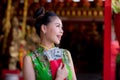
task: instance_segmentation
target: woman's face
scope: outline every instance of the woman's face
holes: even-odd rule
[[[63,35],[63,31],[62,27],[63,27],[61,20],[57,17],[51,17],[51,21],[47,26],[46,34],[46,38],[51,42],[57,44],[59,44],[62,36]]]

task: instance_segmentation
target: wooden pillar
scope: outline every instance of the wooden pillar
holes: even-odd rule
[[[104,12],[105,10],[104,19],[104,57],[103,55],[104,61],[104,71],[103,69],[104,74],[103,72],[103,78],[104,76],[103,80],[111,80],[111,76],[110,78],[111,74],[111,65],[110,67],[111,61],[111,16],[112,18],[111,9],[111,0],[105,0],[105,8]]]
[[[3,31],[5,32],[4,37],[3,45],[3,49],[2,53],[5,54],[5,50],[7,46],[7,41],[8,35],[10,31],[11,27],[10,18],[11,20],[11,8],[12,0],[8,0],[7,8],[6,12],[5,23],[3,25]]]
[[[28,0],[24,0],[24,6],[23,19],[22,28],[23,36],[24,39],[26,32],[26,26],[27,18],[27,14],[28,10],[27,12],[28,8]]]

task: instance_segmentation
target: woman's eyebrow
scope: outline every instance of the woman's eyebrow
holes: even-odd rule
[[[56,23],[54,24],[59,24],[60,26],[60,23]]]
[[[60,23],[55,23],[55,24],[60,26]],[[61,23],[61,27],[63,27],[63,25]]]

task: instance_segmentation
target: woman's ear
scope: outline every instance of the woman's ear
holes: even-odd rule
[[[47,31],[47,26],[43,24],[42,23],[41,28],[42,32],[45,34]]]

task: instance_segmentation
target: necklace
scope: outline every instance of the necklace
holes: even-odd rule
[[[53,45],[49,48],[46,46],[42,44],[39,45],[44,48],[46,50],[48,50],[54,47],[54,44],[51,44]]]

